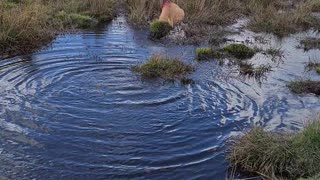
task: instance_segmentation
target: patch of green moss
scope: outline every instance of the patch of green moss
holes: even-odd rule
[[[215,58],[219,59],[223,57],[223,54],[221,52],[211,49],[213,48],[208,48],[204,47],[206,48],[197,48],[196,51],[196,55],[198,60],[206,60],[210,59]]]
[[[160,39],[164,37],[169,34],[169,33],[172,29],[172,28],[169,23],[166,22],[156,21],[152,23],[151,22],[150,27],[151,37],[158,39]]]
[[[256,53],[254,49],[248,47],[242,44],[232,44],[223,48],[223,51],[235,57],[236,58],[241,59],[245,59],[252,58],[255,54]]]

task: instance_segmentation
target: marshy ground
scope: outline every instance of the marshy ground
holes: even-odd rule
[[[0,1],[0,50],[3,57],[0,66],[0,163],[0,179],[39,178],[77,178],[85,176],[92,179],[109,177],[120,178],[168,178],[185,179],[190,177],[223,179],[231,165],[231,177],[243,177],[241,171],[253,173],[252,175],[267,178],[287,178],[291,179],[317,177],[319,158],[319,121],[305,122],[313,119],[320,110],[319,66],[320,62],[319,37],[319,21],[320,2],[315,0],[304,1],[256,0],[175,0],[186,12],[186,19],[182,24],[172,29],[155,23],[151,29],[155,32],[160,27],[171,32],[166,36],[161,35],[154,39],[150,37],[150,25],[160,13],[160,0],[128,0],[119,2],[110,0],[72,1],[46,1],[42,0],[18,1]],[[101,23],[113,20],[105,26]],[[121,6],[121,15],[117,12]],[[229,139],[235,140],[230,144]]]

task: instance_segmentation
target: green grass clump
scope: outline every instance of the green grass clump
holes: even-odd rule
[[[169,34],[169,33],[172,29],[172,28],[169,23],[166,22],[156,21],[152,23],[151,22],[150,27],[151,37],[158,39],[160,39],[164,37]]]
[[[89,16],[85,15],[77,14],[78,13],[73,13],[69,14],[64,11],[60,11],[57,15],[57,18],[62,22],[64,26],[68,26],[76,28],[83,28],[81,29],[89,28],[95,25],[97,22],[95,19]]]
[[[153,55],[147,62],[141,65],[132,67],[133,71],[138,72],[144,78],[160,78],[165,80],[169,80],[182,79],[193,71],[193,67],[184,63],[178,59],[176,58],[170,58],[159,55]]]
[[[228,157],[233,168],[239,168],[245,171],[256,173],[263,176],[268,179],[295,179],[316,176],[320,171],[320,117],[317,120],[309,124],[304,130],[299,133],[294,135],[284,134],[278,134],[264,131],[262,128],[255,128],[240,138],[233,142]]]
[[[215,58],[219,59],[223,57],[223,54],[220,52],[216,51],[211,48],[197,48],[196,51],[196,55],[198,60],[206,60],[210,59]]]
[[[224,51],[233,56],[239,59],[245,59],[252,58],[255,54],[256,53],[254,49],[248,47],[242,44],[231,44],[223,48],[223,52]]]
[[[302,80],[298,81],[293,81],[288,84],[288,88],[293,92],[299,94],[314,93],[312,94],[320,95],[320,81]]]

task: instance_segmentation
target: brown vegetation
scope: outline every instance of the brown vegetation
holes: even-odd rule
[[[100,21],[111,20],[114,16],[115,12],[114,8],[116,1],[114,0],[84,0],[80,1],[76,0],[31,0],[27,1],[17,0],[16,1],[0,0],[0,52],[2,57],[5,54],[9,54],[13,55],[19,53],[27,53],[51,41],[57,33],[64,31],[71,28],[88,28]]]
[[[205,28],[202,26],[221,25],[227,25],[236,21],[241,17],[247,16],[250,20],[248,25],[251,30],[258,32],[266,32],[275,34],[280,36],[284,36],[293,33],[311,28],[319,29],[320,27],[319,19],[313,16],[312,12],[319,10],[319,2],[312,0],[308,0],[304,1],[300,0],[293,1],[285,0],[201,0],[197,1],[191,0],[172,0],[185,10],[186,17],[184,22],[188,25],[185,31],[192,31],[196,27],[200,25],[202,27],[197,30]],[[132,23],[142,25],[146,24],[155,19],[160,15],[161,5],[162,0],[126,0],[129,8],[129,18]]]
[[[261,128],[255,128],[251,131],[233,142],[228,157],[230,161],[232,168],[237,168],[241,170],[256,173],[268,179],[293,179],[309,177],[316,177],[320,170],[320,116],[315,121],[311,122],[304,130],[299,133],[294,135],[290,134],[279,134],[265,131]]]

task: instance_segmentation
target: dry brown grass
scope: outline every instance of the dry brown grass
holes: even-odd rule
[[[100,21],[111,20],[115,13],[115,0],[38,0],[34,0],[22,1],[18,0],[14,1],[0,0],[0,50],[1,56],[9,54],[12,55],[31,52],[32,51],[51,41],[57,33],[73,27],[81,27],[83,26],[71,24],[74,23],[83,23],[89,20]],[[67,23],[63,21],[70,18],[58,18],[59,12],[63,12],[68,15],[73,20]]]
[[[318,118],[308,124],[305,129],[297,134],[279,134],[265,131],[261,128],[255,128],[240,138],[233,142],[230,151],[228,158],[230,161],[233,168],[236,168],[261,175],[267,179],[297,179],[303,177],[311,177],[317,175],[320,170],[319,164],[320,162],[320,117],[316,117]]]
[[[49,16],[47,7],[43,5],[34,3],[27,3],[23,5],[18,5],[15,7],[10,9],[6,9],[3,0],[0,4],[0,52],[14,52],[16,51],[25,52],[36,47],[40,44],[50,41],[54,37],[52,32],[48,30],[49,28],[48,24],[47,24]]]
[[[266,32],[275,34],[280,36],[284,36],[293,33],[314,27],[319,28],[320,24],[318,20],[312,15],[312,12],[317,11],[320,3],[314,0],[296,0],[292,1],[286,0],[200,0],[196,1],[192,0],[173,0],[173,2],[177,3],[181,8],[185,10],[186,17],[184,22],[190,25],[190,29],[192,29],[198,25],[204,26],[213,25],[226,25],[236,21],[241,17],[248,16],[250,20],[249,28],[257,32]],[[132,23],[141,25],[145,25],[159,16],[161,7],[161,0],[126,0],[129,8],[129,18]],[[197,28],[201,30],[202,28]]]
[[[252,30],[258,32],[264,32],[271,33],[275,34],[279,36],[285,36],[289,34],[305,30],[314,27],[317,29],[320,27],[320,21],[315,18],[312,14],[313,5],[310,0],[304,1],[293,1],[292,5],[288,0],[286,4],[285,1],[276,0],[270,1],[264,1],[261,3],[256,3],[260,0],[250,0],[252,1],[247,7],[247,12],[250,12],[249,19],[250,17],[249,28]]]
[[[185,10],[186,16],[185,22],[201,24],[222,25],[227,24],[236,20],[240,12],[241,12],[240,3],[238,0],[184,0],[173,0],[172,2],[177,3],[181,8]],[[156,18],[160,15],[162,0],[127,0],[127,4],[129,8],[129,20],[135,24],[144,25]]]

